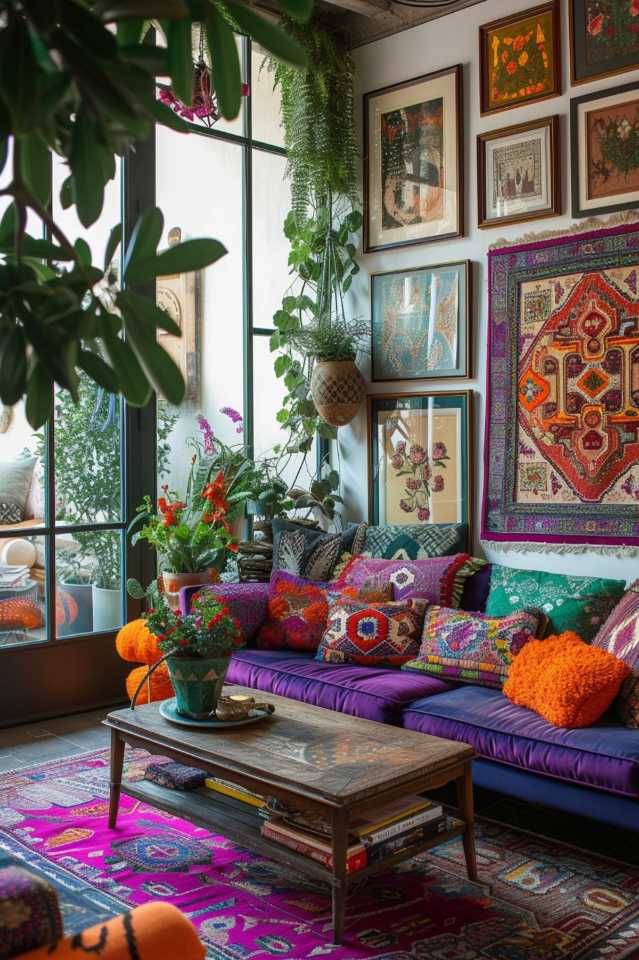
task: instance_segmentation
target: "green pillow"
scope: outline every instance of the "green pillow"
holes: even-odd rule
[[[625,591],[625,581],[590,577],[569,576],[541,571],[533,571],[493,565],[490,589],[485,612],[489,616],[507,616],[515,611],[533,607],[543,610],[549,619],[546,635],[557,634],[570,630],[587,641],[593,639],[597,632]]]
[[[36,458],[32,456],[22,456],[14,461],[6,463],[0,463],[0,523],[17,523],[24,519],[26,503],[36,462]]]

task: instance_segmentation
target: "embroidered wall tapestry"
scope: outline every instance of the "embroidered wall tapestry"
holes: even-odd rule
[[[482,536],[485,540],[639,545],[639,224],[626,225],[497,249],[489,253],[489,341]]]

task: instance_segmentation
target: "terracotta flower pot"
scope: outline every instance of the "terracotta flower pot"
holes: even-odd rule
[[[164,589],[167,593],[177,593],[184,587],[202,585],[219,582],[219,573],[215,568],[211,568],[205,571],[187,573],[189,572],[178,573],[163,571],[162,578]]]
[[[346,425],[354,418],[366,394],[366,383],[355,362],[351,360],[342,360],[338,361],[319,361],[315,364],[311,380],[311,394],[318,412],[327,423],[337,427]]]

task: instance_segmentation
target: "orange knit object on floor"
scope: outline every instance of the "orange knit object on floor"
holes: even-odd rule
[[[163,662],[150,677],[150,681],[145,682],[136,701],[138,705],[149,702],[149,682],[151,690],[151,702],[167,699],[175,694],[168,673],[167,665]],[[140,682],[148,671],[148,666],[140,666],[130,672],[126,680],[126,688],[129,699],[132,698]]]
[[[533,710],[557,727],[573,728],[589,726],[597,721],[610,706],[631,669],[623,661],[601,648],[590,646],[575,634],[568,631],[541,641],[535,640],[526,644],[512,662],[503,691],[513,703]]]
[[[174,905],[157,902],[141,906],[130,912],[96,925],[78,934],[65,938],[53,946],[47,945],[20,956],[20,960],[84,960],[88,957],[94,957],[100,960],[204,960],[205,950],[193,926]]]
[[[154,663],[161,658],[162,654],[157,645],[157,637],[148,630],[145,619],[136,619],[122,627],[116,637],[116,648],[119,655],[126,661],[148,664]]]
[[[0,629],[4,630],[19,629],[34,629],[44,626],[44,615],[42,610],[36,602],[17,598],[11,598],[0,601]]]

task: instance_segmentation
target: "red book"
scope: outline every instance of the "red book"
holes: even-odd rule
[[[267,838],[281,844],[322,864],[328,869],[333,869],[333,859],[332,850],[324,844],[314,842],[314,839],[302,834],[288,826],[284,827],[272,821],[267,821],[261,825],[261,834]],[[367,864],[367,854],[363,844],[359,843],[349,847],[347,852],[346,869],[347,873],[353,873],[364,868]]]

